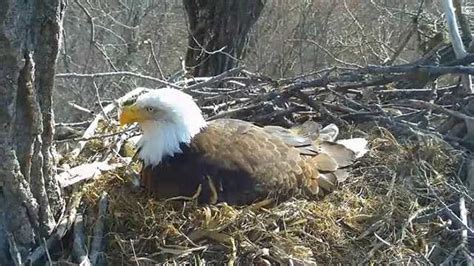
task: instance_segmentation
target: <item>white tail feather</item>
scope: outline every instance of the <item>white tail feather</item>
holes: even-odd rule
[[[351,150],[356,154],[356,158],[359,158],[365,155],[369,150],[367,146],[368,146],[368,142],[366,139],[362,138],[353,138],[351,139],[345,139],[339,140],[336,142],[343,145],[347,148]]]

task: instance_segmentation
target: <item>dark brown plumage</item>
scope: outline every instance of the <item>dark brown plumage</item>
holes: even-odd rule
[[[208,203],[214,203],[224,201],[230,204],[246,204],[272,196],[284,199],[301,192],[319,197],[333,190],[338,183],[338,178],[345,178],[348,174],[339,168],[349,166],[355,160],[355,153],[339,144],[326,141],[317,141],[320,136],[316,131],[309,132],[311,138],[297,135],[293,131],[279,127],[259,127],[244,121],[232,119],[219,119],[209,123],[208,127],[204,129],[193,138],[189,146],[184,144],[180,146],[184,153],[165,157],[156,167],[147,166],[142,169],[141,174],[142,185],[160,199],[181,196],[190,197],[196,194],[200,186],[200,192],[197,197],[199,202]],[[316,124],[307,123],[308,127]]]

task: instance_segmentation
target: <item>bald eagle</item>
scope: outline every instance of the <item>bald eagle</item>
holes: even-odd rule
[[[306,122],[301,126],[289,129],[276,126],[261,127],[245,121],[234,119],[216,119],[212,121],[205,121],[200,109],[191,96],[179,90],[168,88],[163,88],[150,91],[139,96],[133,104],[123,106],[119,116],[120,124],[124,125],[138,122],[143,133],[137,144],[137,154],[143,164],[140,174],[141,185],[159,199],[183,196],[188,197],[195,196],[200,203],[209,203],[226,202],[233,205],[249,204],[270,196],[285,199],[300,193],[318,197],[333,191],[339,182],[345,179],[348,175],[345,169],[366,151],[366,139],[352,139],[339,143],[334,141],[338,131],[334,124],[322,130],[316,122]]]

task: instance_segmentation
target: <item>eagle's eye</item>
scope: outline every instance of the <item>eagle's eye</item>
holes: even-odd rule
[[[146,111],[151,112],[155,111],[154,110],[154,108],[152,107],[146,107]]]

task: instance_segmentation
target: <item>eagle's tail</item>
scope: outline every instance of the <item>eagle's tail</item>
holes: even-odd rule
[[[293,134],[311,139],[312,142],[311,149],[315,151],[317,155],[308,157],[308,159],[320,175],[313,181],[317,183],[318,190],[312,192],[313,194],[324,195],[329,193],[335,190],[338,184],[346,180],[349,175],[349,167],[359,158],[365,155],[368,151],[368,141],[363,138],[356,138],[336,140],[339,133],[339,129],[335,124],[331,124],[323,128],[321,125],[313,121],[308,121],[300,125],[289,129]],[[308,147],[303,148],[307,151]]]
[[[339,129],[335,124],[331,124],[323,128],[321,125],[313,121],[308,121],[300,125],[288,129],[277,126],[265,126],[264,129],[267,133],[278,137],[287,144],[299,150],[300,154],[306,158],[305,164],[310,165],[316,175],[303,182],[304,186],[313,194],[320,195],[324,195],[334,190],[340,182],[346,180],[349,175],[348,169],[356,160],[364,155],[368,150],[367,146],[368,142],[363,138],[357,138],[336,140],[339,134]]]

